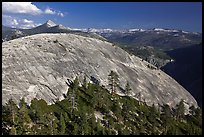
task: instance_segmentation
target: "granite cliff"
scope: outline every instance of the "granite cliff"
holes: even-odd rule
[[[180,85],[176,81],[166,74],[145,61],[133,55],[128,54],[127,52],[109,42],[72,34],[59,33],[57,34],[45,33],[20,38],[8,41],[2,43],[2,103],[4,104],[11,98],[18,103],[20,98],[24,97],[28,103],[34,98],[41,98],[50,103],[63,99],[63,94],[66,94],[68,87],[66,83],[67,79],[73,80],[77,75],[81,81],[85,75],[90,80],[92,76],[99,81],[101,86],[102,85],[108,88],[108,75],[112,69],[119,74],[120,88],[117,93],[124,97],[124,94],[120,91],[125,87],[126,81],[128,81],[132,90],[131,96],[137,99],[144,101],[149,105],[153,104],[153,103],[157,105],[166,103],[173,107],[182,99],[184,99],[186,106],[193,105],[197,106],[197,103],[193,97]]]

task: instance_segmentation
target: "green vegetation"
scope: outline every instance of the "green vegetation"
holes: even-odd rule
[[[145,60],[151,56],[154,56],[156,58],[165,60],[169,60],[172,58],[169,56],[163,51],[157,48],[155,48],[151,46],[128,46],[126,47],[122,47],[122,48],[130,53],[131,53]]]
[[[125,87],[125,91],[124,89],[126,95],[129,95],[131,90],[131,88],[128,81],[127,82]]]
[[[161,68],[163,66],[168,62],[172,60],[172,58],[168,55],[167,54],[167,53],[159,48],[145,45],[126,45],[114,44],[116,45],[124,50],[132,56],[133,55],[134,55],[142,59],[143,62],[144,60],[150,63],[158,68]],[[150,68],[153,69],[155,68]]]
[[[16,36],[18,35],[14,34],[11,36],[11,40],[16,39],[18,37]]]
[[[153,70],[154,70],[158,69],[152,65],[148,64],[147,63],[147,67]]]
[[[108,76],[109,76],[108,80],[109,78],[109,85],[111,89],[111,92],[114,93],[116,92],[116,87],[117,89],[119,82],[119,78],[118,80],[119,77],[117,73],[113,71],[112,70]]]
[[[79,80],[76,78],[68,91],[67,96],[64,100],[58,101],[51,105],[49,105],[43,100],[33,99],[29,107],[23,98],[20,102],[19,107],[11,100],[4,106],[2,106],[2,131],[3,135],[13,134],[16,135],[79,135],[113,135],[117,134],[122,135],[169,135],[202,135],[202,110],[193,106],[190,109],[190,114],[184,115],[184,103],[182,100],[173,110],[167,105],[163,105],[160,112],[155,106],[147,106],[145,102],[140,102],[128,96],[120,96],[116,94],[112,94],[106,89],[96,84],[87,83],[85,77],[82,86],[79,86]],[[127,93],[131,90],[128,81],[125,88]]]

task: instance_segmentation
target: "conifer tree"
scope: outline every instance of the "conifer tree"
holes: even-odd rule
[[[77,92],[79,85],[79,81],[78,77],[76,77],[73,83],[73,92]]]
[[[61,135],[65,134],[66,125],[65,122],[64,118],[61,112],[60,119],[60,133]]]
[[[9,99],[7,106],[8,106],[10,113],[11,118],[9,123],[12,125],[18,124],[17,123],[17,116],[18,108],[14,101],[11,99]]]
[[[31,127],[28,125],[30,125],[32,121],[29,115],[29,110],[27,109],[27,105],[24,98],[23,97],[20,101],[20,108],[18,112],[18,120],[19,118],[18,122],[21,128],[22,135],[23,134],[27,134],[31,133]]]
[[[48,129],[48,134],[52,135],[56,135],[58,132],[57,128],[58,126],[57,125],[58,121],[56,116],[55,118],[55,114],[54,116],[53,112],[51,112],[47,114]]]
[[[171,118],[172,114],[170,113],[172,113],[170,108],[168,104],[164,104],[162,107],[162,113],[161,118],[163,122],[164,128],[165,126],[164,133],[165,134],[167,134],[168,127],[171,120]]]
[[[128,81],[126,83],[125,89],[125,93],[126,95],[130,94],[131,89]]]
[[[194,116],[195,114],[196,109],[194,105],[192,105],[189,109],[189,113]]]
[[[111,89],[111,93],[115,93],[116,91],[117,86],[118,88],[119,82],[119,77],[117,73],[111,70],[110,74],[108,75],[109,77],[109,85]]]
[[[185,108],[184,105],[184,100],[181,100],[177,106],[176,104],[176,111],[175,109],[176,113],[175,111],[176,115],[177,120],[178,120],[184,117]]]
[[[82,86],[85,90],[87,87],[87,85],[86,76],[84,76],[83,83],[82,82]]]
[[[16,132],[16,128],[13,126],[15,125],[13,125],[10,130],[9,135],[17,135]]]

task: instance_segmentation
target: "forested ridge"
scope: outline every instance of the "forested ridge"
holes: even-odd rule
[[[96,83],[87,83],[85,77],[83,82],[80,85],[77,77],[70,86],[66,95],[64,95],[65,99],[58,101],[51,105],[48,105],[43,99],[32,99],[30,106],[26,103],[24,98],[22,98],[18,107],[11,98],[6,105],[2,107],[2,134],[5,135],[59,135],[129,135],[202,135],[202,112],[201,108],[190,107],[189,114],[184,115],[185,109],[183,99],[175,108],[171,108],[166,104],[159,107],[146,105],[146,103],[132,98],[128,96],[131,88],[127,82],[124,92],[127,96],[120,96],[115,93],[115,86],[117,86],[117,81],[118,75],[111,71],[109,80],[111,91],[110,91]]]

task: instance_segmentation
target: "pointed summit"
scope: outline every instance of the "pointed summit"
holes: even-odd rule
[[[53,27],[57,25],[57,23],[56,25],[53,21],[49,20],[45,23],[48,27]]]

